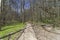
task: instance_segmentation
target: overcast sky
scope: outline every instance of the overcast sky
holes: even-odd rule
[[[0,0],[0,4],[1,2],[1,0]]]

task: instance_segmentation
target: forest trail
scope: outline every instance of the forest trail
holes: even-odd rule
[[[35,25],[33,28],[34,31],[37,38],[37,40],[60,40],[60,30],[55,29],[51,28],[51,24],[50,27],[46,26],[45,27],[44,29],[39,23],[39,25]],[[46,29],[46,30],[45,31],[45,29]]]
[[[32,26],[29,22],[26,26],[26,30],[25,28],[24,32],[18,40],[37,40],[35,36],[34,29],[33,31]]]
[[[29,22],[26,26],[26,29],[25,29],[23,34],[22,34],[18,40],[60,40],[60,34],[57,34],[50,32],[47,31],[41,26],[34,25],[33,27]],[[59,32],[60,32],[60,30],[55,30],[56,33]],[[52,28],[49,28],[46,26],[47,29],[51,29]],[[54,30],[50,30],[52,31]]]

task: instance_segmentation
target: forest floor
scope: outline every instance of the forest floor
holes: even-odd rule
[[[25,29],[23,34],[22,35],[18,40],[37,40],[36,36],[35,35],[34,31],[31,24],[29,22],[26,26],[26,29]]]
[[[15,32],[19,30],[24,28],[25,24],[21,23],[15,23],[17,24],[7,25],[2,28],[2,31],[0,31],[0,37],[2,37]]]
[[[45,26],[45,28],[40,25],[42,24],[37,25],[33,25],[29,23],[29,24],[26,25],[26,29],[25,29],[23,34],[22,34],[18,40],[60,40],[60,32],[59,34],[60,30],[55,29],[57,28],[53,29],[54,28],[50,27]],[[49,26],[49,25],[48,24],[48,26]],[[46,29],[47,29],[47,30],[46,31]]]
[[[37,38],[37,40],[60,40],[60,30],[59,30],[56,28],[54,28],[50,25],[49,24],[45,25],[43,26],[45,27],[41,26],[43,24],[37,24],[39,25],[34,25],[33,29]]]

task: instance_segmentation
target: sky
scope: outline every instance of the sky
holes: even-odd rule
[[[1,2],[1,0],[0,0],[0,4]]]
[[[24,7],[25,9],[29,9],[30,8],[30,4],[29,0],[27,1],[25,1],[25,6]]]
[[[12,4],[12,8],[18,11],[19,12],[20,12],[20,8],[21,4],[20,6],[20,0],[12,0],[17,3],[17,6],[13,5]],[[25,0],[24,9],[29,9],[30,8],[30,4],[29,0]],[[1,5],[1,0],[0,1],[0,7]]]
[[[12,0],[14,1],[18,4],[16,5],[18,6],[12,5],[14,9],[16,9],[17,12],[20,12],[21,3],[20,2],[22,1],[18,0]],[[24,9],[29,9],[30,8],[30,4],[29,0],[25,0]]]
[[[30,4],[29,0],[25,0],[24,8],[26,9],[30,8]],[[21,4],[20,6],[20,0],[13,0],[16,1],[17,5],[17,8],[20,8]]]

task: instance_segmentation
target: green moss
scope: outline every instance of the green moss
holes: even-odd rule
[[[25,24],[21,23],[16,23],[18,24],[9,25],[4,27],[2,32],[1,30],[0,33],[0,37],[4,36],[11,33],[15,32],[21,29],[23,29]]]

